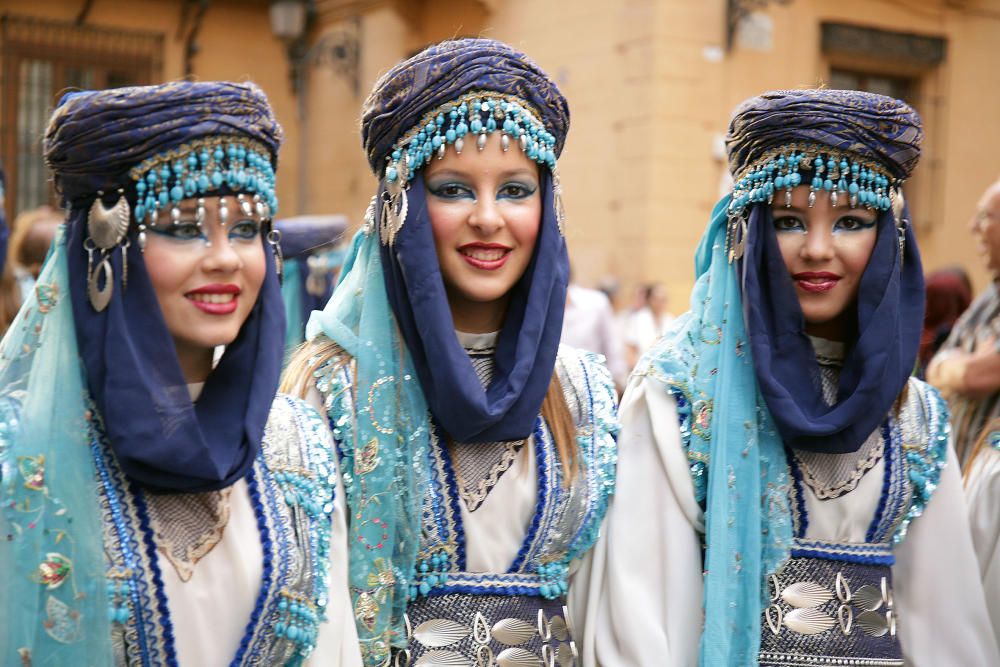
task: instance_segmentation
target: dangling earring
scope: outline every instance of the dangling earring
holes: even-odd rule
[[[267,233],[266,240],[274,252],[276,272],[280,286],[283,282],[283,265],[284,261],[280,245],[281,233],[279,230],[273,229]]]
[[[88,254],[88,276],[87,280],[88,298],[95,311],[102,312],[108,305],[112,297],[114,278],[109,251],[120,244],[127,234],[131,211],[123,190],[119,189],[119,198],[111,208],[105,208],[102,200],[103,192],[99,190],[89,212],[87,224],[88,236],[83,245]],[[97,265],[95,268],[93,254],[98,251]],[[127,276],[127,268],[123,268],[123,274]],[[123,262],[127,262],[127,257],[123,257]],[[103,276],[103,287],[100,285]]]

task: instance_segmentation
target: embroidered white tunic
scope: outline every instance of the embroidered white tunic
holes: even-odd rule
[[[476,496],[472,508],[467,499],[446,505],[459,508],[460,524],[464,534],[459,547],[464,550],[464,568],[454,568],[437,596],[420,597],[410,605],[412,626],[419,629],[420,621],[412,617],[413,609],[432,599],[436,602],[450,596],[464,596],[463,609],[475,609],[479,600],[490,600],[492,611],[481,610],[493,625],[492,613],[511,614],[510,608],[496,601],[501,597],[531,600],[533,624],[540,606],[549,605],[561,616],[562,595],[555,589],[549,601],[539,594],[540,576],[534,573],[538,563],[558,560],[575,540],[587,539],[586,534],[599,525],[605,507],[608,484],[613,474],[616,426],[613,382],[596,355],[561,346],[557,366],[571,414],[576,404],[578,433],[584,465],[571,490],[563,489],[560,477],[551,473],[560,465],[553,457],[554,444],[546,426],[536,428],[536,435],[528,438],[498,477],[492,469],[489,476],[497,478],[484,497]],[[582,559],[572,559],[566,583],[570,591],[588,584],[575,570]],[[431,457],[434,470],[446,459],[451,463],[446,444],[435,439]],[[492,337],[459,335],[467,350],[490,347]],[[350,606],[350,590],[345,586],[340,589],[331,588],[331,606]],[[544,488],[539,483],[539,452],[544,452],[549,478]],[[452,520],[444,535],[433,535],[425,528],[424,541],[454,538]],[[413,639],[413,662],[421,665],[420,652],[427,650]],[[467,650],[456,645],[471,641],[468,637],[444,648],[451,653]],[[321,394],[314,389],[307,398],[315,405],[322,405]],[[452,498],[459,495],[451,482],[441,485]],[[526,651],[531,642],[511,649]],[[538,534],[528,539],[538,522]],[[459,620],[472,624],[472,615]],[[445,609],[436,608],[434,613],[447,613]],[[347,548],[344,542],[333,549]],[[540,432],[545,442],[536,441]],[[531,592],[510,592],[522,588]]]
[[[698,665],[702,620],[702,569],[701,542],[705,527],[702,509],[698,504],[681,435],[676,402],[661,383],[640,373],[632,376],[620,410],[618,486],[607,515],[607,525],[587,564],[593,571],[585,599],[575,599],[573,608],[586,627],[581,650],[584,665],[648,667],[666,665],[681,667]],[[958,467],[951,446],[938,486],[923,513],[909,527],[905,540],[895,548],[892,577],[899,620],[899,635],[906,664],[918,667],[949,665],[999,665],[1000,658],[987,615],[968,526]],[[809,517],[806,538],[834,542],[863,542],[882,491],[885,461],[881,458],[848,493],[820,501],[811,487],[805,486],[804,498]]]
[[[275,664],[275,656],[288,653],[280,646],[287,640],[274,630],[286,615],[277,610],[284,595],[322,574],[330,588],[343,588],[347,579],[346,550],[334,548],[330,553],[327,572],[306,572],[316,555],[302,551],[301,532],[309,524],[302,516],[284,509],[286,489],[272,475],[286,461],[298,460],[296,450],[332,446],[320,416],[305,404],[286,396],[277,396],[266,430],[262,450],[253,472],[254,490],[244,478],[222,493],[219,502],[228,505],[228,515],[208,552],[195,561],[178,563],[165,555],[172,545],[163,543],[157,529],[170,530],[179,513],[161,516],[159,523],[150,508],[157,500],[141,502],[120,480],[111,459],[104,460],[112,483],[104,486],[103,497],[119,501],[126,517],[139,517],[146,511],[153,522],[145,538],[155,549],[155,558],[148,547],[139,559],[146,574],[135,576],[134,581],[155,583],[155,569],[163,585],[152,583],[139,597],[147,601],[144,609],[131,608],[127,625],[116,624],[115,641],[119,664],[173,664],[184,665]],[[304,665],[361,665],[349,601],[335,599],[327,606],[327,621],[318,624],[314,649]],[[335,490],[330,531],[314,531],[317,538],[343,545],[346,537],[342,489]],[[118,555],[122,553],[121,526],[109,525],[105,539],[112,561],[108,575],[114,581]],[[272,577],[265,578],[265,550],[262,546],[261,520],[268,525]],[[124,530],[134,538],[142,531],[140,522],[126,518]],[[136,625],[143,625],[143,637],[140,641]],[[250,623],[256,609],[257,624]],[[192,387],[193,399],[199,387]],[[146,510],[136,512],[141,503]]]

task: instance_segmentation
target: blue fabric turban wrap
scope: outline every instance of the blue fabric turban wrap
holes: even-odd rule
[[[120,285],[123,253],[116,248],[110,255],[117,283],[108,307],[97,313],[86,298],[88,260],[84,245],[89,208],[100,189],[109,208],[117,198],[121,187],[134,212],[137,195],[128,171],[145,160],[201,138],[221,137],[235,141],[251,139],[267,148],[272,166],[276,161],[282,133],[263,92],[252,84],[178,82],[162,85],[70,94],[63,98],[54,114],[44,140],[45,155],[65,204],[70,207],[67,228],[68,267],[77,340],[88,386],[119,464],[132,480],[154,492],[196,492],[226,488],[248,472],[257,454],[279,379],[283,350],[284,314],[272,251],[262,238],[267,260],[266,276],[258,299],[237,337],[208,378],[197,401],[192,403],[178,359],[137,243],[134,219],[129,231],[127,288]],[[233,194],[225,184],[206,195]]]
[[[744,314],[760,391],[786,445],[797,449],[829,453],[855,452],[889,413],[912,372],[918,351],[924,308],[923,272],[912,227],[905,225],[905,251],[900,259],[897,225],[893,210],[883,211],[878,219],[876,244],[861,279],[856,306],[856,336],[846,341],[846,358],[840,377],[836,403],[829,407],[823,400],[818,368],[796,292],[777,244],[770,205],[756,202],[750,209],[745,253],[741,267]],[[864,92],[819,89],[771,92],[747,101],[735,112],[726,139],[731,171],[737,177],[755,165],[767,151],[784,146],[820,146],[876,164],[887,175],[899,181],[909,177],[919,158],[922,133],[920,118],[912,108],[899,100]],[[904,210],[901,218],[909,220],[908,211]]]
[[[408,192],[409,212],[392,246],[381,245],[387,296],[434,418],[451,437],[460,442],[506,441],[525,438],[531,433],[552,376],[561,333],[568,278],[568,258],[564,239],[558,227],[552,173],[541,167],[542,218],[534,254],[526,272],[512,290],[509,306],[497,344],[495,376],[485,391],[457,339],[434,244],[422,175],[414,175]],[[373,171],[381,177],[385,162],[396,141],[427,113],[471,91],[489,91],[515,96],[527,104],[556,139],[555,153],[560,154],[569,125],[569,106],[553,81],[525,55],[496,40],[466,39],[442,42],[397,65],[380,79],[362,109],[362,141]]]

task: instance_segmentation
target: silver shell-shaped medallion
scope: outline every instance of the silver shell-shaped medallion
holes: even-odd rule
[[[871,585],[864,585],[855,591],[853,597],[853,603],[863,610],[868,611],[876,611],[882,606],[883,602],[882,592]]]
[[[466,658],[460,654],[452,651],[437,650],[426,653],[418,660],[415,667],[472,667],[471,662]]]
[[[833,618],[817,609],[811,608],[804,608],[800,609],[794,609],[785,614],[783,621],[784,625],[793,631],[802,634],[811,635],[823,632],[833,627],[836,622]]]
[[[568,629],[566,622],[562,616],[553,616],[550,622],[551,635],[562,642],[567,640],[569,636]]]
[[[537,655],[532,652],[522,648],[508,648],[500,652],[496,658],[496,662],[499,667],[542,667],[542,661]]]
[[[106,250],[118,245],[124,237],[128,229],[131,212],[130,207],[123,194],[111,208],[105,208],[100,196],[95,199],[89,211],[87,224],[88,234],[96,247]]]
[[[794,583],[784,588],[781,593],[781,598],[788,604],[793,607],[800,608],[812,608],[817,607],[830,600],[833,596],[829,590],[815,582],[805,581]]]
[[[576,651],[575,644],[571,643],[560,645],[556,653],[556,663],[561,667],[571,667],[574,663],[576,655]]]
[[[855,620],[857,625],[861,628],[864,633],[874,637],[880,637],[886,634],[889,630],[889,622],[884,614],[873,611],[868,611],[858,614]]]
[[[471,632],[470,628],[452,620],[439,618],[428,620],[418,625],[413,631],[413,637],[426,647],[439,648],[449,646],[466,638]]]
[[[536,633],[534,625],[523,620],[511,618],[507,618],[499,621],[492,626],[492,635],[495,640],[508,646],[515,646],[523,644],[535,636]]]

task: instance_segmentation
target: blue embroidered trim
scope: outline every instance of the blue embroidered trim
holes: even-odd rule
[[[263,561],[262,585],[232,665],[272,663],[277,655],[283,655],[282,664],[296,664],[309,655],[316,642],[316,625],[325,615],[325,606],[319,602],[328,596],[328,552],[335,468],[323,466],[332,462],[332,444],[325,436],[327,427],[317,413],[294,399],[283,397],[298,428],[298,439],[280,452],[287,455],[290,461],[317,476],[308,502],[289,500],[269,466],[270,440],[266,440],[247,478],[248,492],[260,532]],[[178,665],[173,626],[158,559],[153,527],[142,491],[130,485],[115,464],[113,454],[95,425],[91,449],[106,508],[105,519],[111,525],[108,572],[129,583],[130,617],[124,622],[128,655],[137,657],[143,665]],[[308,611],[298,614],[313,626],[299,624],[298,636],[278,634],[275,624],[284,592],[278,586],[287,584],[290,595],[310,601],[321,613],[317,616]],[[301,536],[285,514],[303,511],[307,534]],[[301,544],[304,553],[307,539],[312,559],[293,558],[291,551]],[[315,427],[311,431],[303,426],[303,418]],[[124,567],[129,571],[127,578],[119,575]]]
[[[145,500],[141,490],[134,488],[134,502],[139,522],[139,526],[147,552],[148,564],[151,573],[157,605],[159,610],[161,630],[163,634],[166,664],[177,666],[176,648],[174,644],[173,627],[171,620],[160,569],[158,564],[156,547],[148,516]]]
[[[447,447],[445,439],[441,438],[441,431],[436,422],[432,428],[436,435],[433,440],[432,448],[438,452],[437,458],[439,461],[444,478],[444,483],[447,490],[442,500],[448,504],[451,513],[450,522],[454,540],[456,565],[459,570],[464,570],[466,566],[466,551],[464,527],[461,512],[460,500],[455,473]]]
[[[790,490],[793,496],[792,501],[792,515],[794,534],[796,538],[804,538],[808,528],[809,521],[806,506],[801,471],[793,453],[786,446],[786,457],[793,482]]]
[[[103,496],[107,501],[119,547],[123,555],[125,567],[133,574],[125,579],[129,584],[129,597],[131,604],[131,613],[134,618],[139,655],[159,660],[158,652],[146,634],[145,626],[148,620],[144,620],[148,597],[145,591],[145,579],[139,576],[140,567],[136,551],[138,547],[132,527],[124,518],[124,512],[119,499],[119,489],[105,463],[103,451],[104,446],[95,425],[91,425],[91,449],[93,458],[103,491]]]
[[[502,574],[459,572],[449,574],[448,582],[432,589],[430,595],[438,595],[452,593],[460,593],[476,595],[524,595],[540,597],[552,597],[543,595],[543,586],[551,583],[537,574],[514,572]]]
[[[568,550],[564,563],[568,564],[591,548],[599,536],[601,525],[616,484],[618,422],[617,417],[617,394],[610,374],[599,355],[584,352],[579,361],[580,368],[585,383],[589,417],[593,427],[590,434],[583,433],[578,436],[579,449],[587,469],[592,472],[588,476],[588,490],[591,500],[580,530]],[[592,370],[598,376],[592,378]]]
[[[929,442],[924,446],[917,444],[910,446],[904,445],[904,455],[908,470],[908,475],[912,490],[912,495],[909,509],[897,528],[893,538],[895,545],[904,541],[908,527],[913,520],[922,514],[939,482],[941,473],[947,461],[947,451],[950,434],[949,416],[946,404],[936,389],[919,381],[911,380],[911,389],[920,390]]]
[[[892,565],[895,561],[891,545],[887,543],[835,543],[819,540],[807,540],[796,538],[790,552],[791,557],[812,557],[827,560],[872,564]]]
[[[903,517],[909,489],[908,484],[906,466],[902,456],[903,448],[901,427],[897,420],[893,419],[885,447],[885,481],[879,507],[880,516],[878,522],[873,522],[867,534],[868,541],[881,543],[890,541],[891,534]]]
[[[538,474],[538,491],[536,505],[532,521],[525,539],[520,548],[514,561],[507,571],[509,573],[520,572],[539,531],[539,526],[547,505],[549,493],[549,469],[546,452],[547,445],[543,430],[543,419],[539,416],[536,420],[534,431],[536,450]]]
[[[263,557],[262,586],[236,655],[230,666],[236,666],[241,663],[248,650],[263,609],[264,602],[267,600],[272,583],[273,563],[273,547],[265,516],[258,483],[251,468],[246,477],[250,499],[253,506],[261,541]]]
[[[707,489],[707,462],[700,460],[691,460],[690,453],[692,406],[690,399],[681,387],[675,384],[668,384],[667,388],[670,394],[675,399],[681,441],[689,460],[689,469],[694,488],[695,498],[700,507],[704,511],[706,507]]]

